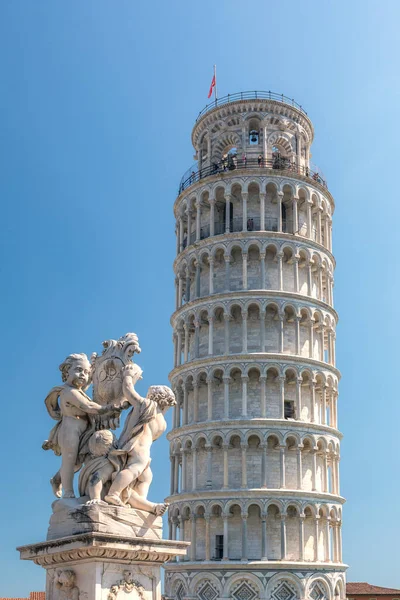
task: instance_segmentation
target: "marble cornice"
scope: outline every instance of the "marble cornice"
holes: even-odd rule
[[[335,269],[336,265],[336,261],[333,254],[324,246],[307,237],[283,232],[260,231],[242,232],[229,232],[207,237],[201,240],[194,242],[186,247],[175,259],[173,265],[173,269],[184,258],[196,249],[201,250],[211,245],[213,246],[219,243],[230,242],[237,240],[243,240],[256,241],[265,239],[280,240],[284,243],[291,241],[300,245],[308,247],[325,254],[329,257]]]
[[[162,539],[158,540],[135,537],[131,538],[103,533],[91,532],[28,545],[17,548],[22,560],[30,560],[46,569],[82,561],[117,562],[128,564],[137,563],[152,564],[161,564],[177,556],[184,556],[190,543],[182,541],[174,541]]]
[[[298,293],[273,290],[245,290],[216,293],[198,298],[190,301],[182,306],[171,315],[170,322],[173,327],[173,321],[184,313],[196,308],[201,308],[207,305],[214,305],[219,302],[222,303],[226,300],[241,300],[242,297],[244,300],[253,299],[259,301],[264,298],[271,300],[285,299],[289,302],[297,301],[302,303],[302,306],[313,306],[318,307],[330,313],[334,317],[337,325],[339,318],[338,314],[334,308],[327,303],[312,297],[303,295]]]
[[[339,380],[341,377],[340,371],[335,367],[324,362],[313,359],[300,356],[284,354],[266,353],[255,353],[251,354],[235,354],[211,356],[206,358],[195,359],[184,364],[176,367],[169,373],[169,377],[170,381],[176,377],[190,371],[201,368],[214,367],[226,364],[230,366],[239,363],[249,363],[255,366],[265,363],[265,366],[269,365],[274,366],[278,364],[282,367],[297,365],[301,365],[306,369],[312,370],[313,365],[318,371],[329,371],[335,374]]]
[[[220,560],[213,560],[190,561],[187,560],[180,562],[167,563],[163,568],[168,571],[179,572],[184,572],[190,570],[195,573],[199,571],[225,570],[232,571],[248,571],[250,567],[252,572],[260,572],[267,571],[272,575],[271,571],[287,571],[300,574],[307,573],[313,574],[315,572],[344,572],[348,569],[348,565],[343,563],[304,561],[282,561],[270,560],[266,561],[258,560],[251,560],[247,561],[237,560],[230,560],[226,561]]]
[[[170,495],[164,500],[172,506],[191,501],[208,501],[219,500],[223,501],[238,500],[264,500],[277,499],[281,501],[294,501],[303,500],[306,502],[336,504],[344,505],[346,501],[344,497],[334,494],[321,492],[289,489],[276,489],[266,488],[252,489],[230,488],[226,490],[221,488],[213,490],[197,490],[194,492],[181,492],[178,494]]]
[[[229,430],[239,429],[246,435],[247,432],[255,432],[261,429],[268,430],[277,430],[281,433],[286,431],[291,432],[295,430],[300,433],[316,435],[326,435],[339,440],[343,439],[343,434],[338,430],[327,425],[294,420],[264,418],[248,419],[239,418],[235,419],[228,418],[223,420],[206,421],[184,425],[173,429],[167,433],[167,440],[172,441],[178,438],[191,434],[196,434],[200,432],[215,432]]]

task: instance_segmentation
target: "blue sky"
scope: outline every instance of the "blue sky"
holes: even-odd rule
[[[0,596],[27,595],[30,590],[44,589],[44,571],[32,564],[19,562],[15,546],[45,539],[52,498],[48,481],[59,461],[40,447],[52,425],[42,402],[50,388],[59,382],[58,364],[68,353],[100,351],[102,340],[135,331],[141,340],[142,393],[150,383],[166,382],[172,363],[172,339],[169,321],[174,299],[172,264],[175,252],[173,205],[180,177],[193,162],[190,134],[196,114],[206,104],[213,64],[217,63],[219,96],[246,90],[272,90],[294,98],[306,108],[317,130],[312,159],[325,173],[337,207],[334,218],[334,250],[337,261],[335,299],[340,318],[337,336],[337,361],[342,373],[339,403],[340,428],[346,434],[342,445],[341,488],[348,500],[344,514],[344,559],[350,565],[349,580],[400,588],[398,557],[400,480],[398,476],[398,391],[394,375],[398,358],[398,231],[400,211],[396,183],[400,136],[398,110],[400,97],[398,29],[400,5],[396,0],[266,1],[250,4],[239,0],[151,2],[89,0],[72,2],[4,0],[0,3],[1,141],[0,146],[2,217],[2,295],[3,439],[6,452],[2,467],[0,562],[2,567]],[[153,497],[163,498],[169,491],[168,445],[165,439],[155,444]]]

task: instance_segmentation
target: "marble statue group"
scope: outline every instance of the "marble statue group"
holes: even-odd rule
[[[130,332],[118,340],[108,340],[103,343],[104,349],[102,355],[92,354],[90,362],[86,354],[70,354],[60,366],[63,384],[51,389],[45,400],[46,407],[50,416],[57,421],[43,447],[52,450],[61,457],[61,468],[50,480],[56,498],[75,498],[74,487],[74,474],[79,472],[78,488],[79,496],[86,505],[111,505],[142,510],[160,516],[166,511],[167,504],[150,502],[147,497],[152,478],[150,450],[152,443],[162,435],[166,429],[165,412],[175,404],[175,396],[169,387],[161,385],[150,386],[146,397],[141,397],[135,389],[136,382],[142,378],[142,369],[132,361],[134,354],[141,351],[137,335]],[[121,412],[130,408],[121,433],[118,438],[114,432],[119,426]],[[86,393],[89,385],[93,383],[93,400]]]

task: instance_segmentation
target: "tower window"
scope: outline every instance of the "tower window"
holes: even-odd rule
[[[215,550],[215,559],[220,560],[223,558],[223,540],[224,536],[222,535],[216,535]]]
[[[294,419],[295,417],[295,410],[294,403],[293,401],[285,400],[284,403],[284,418],[287,419]]]

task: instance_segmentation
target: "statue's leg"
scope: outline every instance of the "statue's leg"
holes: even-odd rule
[[[106,501],[112,504],[120,505],[124,505],[120,497],[121,493],[134,481],[141,475],[151,459],[147,454],[143,456],[136,456],[134,460],[122,471],[118,474],[111,486],[109,491],[105,498]]]
[[[64,498],[75,498],[73,486],[73,482],[75,470],[78,460],[78,450],[81,437],[87,428],[87,422],[69,417],[63,417],[59,433],[59,443],[61,450],[62,460],[60,472]]]
[[[132,508],[148,511],[157,515],[162,515],[167,509],[168,505],[163,503],[159,504],[147,500],[147,495],[153,476],[150,466],[148,466],[139,477],[134,487],[131,491],[128,503]]]
[[[94,472],[89,481],[88,492],[90,499],[86,504],[91,504],[102,503],[101,494],[103,490],[103,485],[111,479],[112,474],[114,470],[114,466],[110,463],[105,465],[99,470]]]

